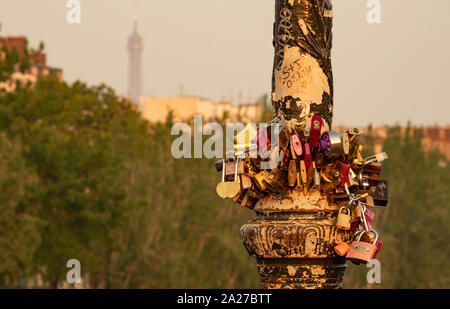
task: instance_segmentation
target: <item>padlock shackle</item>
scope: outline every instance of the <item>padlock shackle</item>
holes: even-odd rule
[[[368,230],[364,230],[358,235],[357,240],[357,241],[361,241],[360,240],[363,234],[370,232],[373,232],[375,236],[375,238],[373,244],[377,244],[376,243],[378,240],[378,234],[376,230],[374,229],[370,229]]]
[[[362,165],[364,165],[363,166],[368,164],[373,163],[375,162],[380,163],[388,159],[388,156],[386,152],[382,152],[377,154],[376,154],[369,157],[365,159],[364,160],[364,161],[359,164]],[[380,156],[382,156],[382,159],[380,160],[378,160],[379,155]]]
[[[237,180],[238,167],[239,163],[239,159],[238,157],[235,161],[235,169],[234,182],[238,181]]]
[[[366,230],[365,231],[367,232],[371,229],[369,229],[365,213],[367,208],[359,201],[358,202],[358,207],[361,207],[362,216],[364,225]]]
[[[326,182],[330,183],[334,182],[326,176],[322,171],[321,169],[320,173],[320,177],[322,177]]]
[[[350,200],[348,206],[350,206],[353,202],[358,201],[358,203],[360,199],[365,198],[367,194],[358,194],[356,195],[350,195]]]
[[[345,192],[346,190],[347,195],[350,195],[350,193],[347,183],[345,183],[344,186]]]
[[[223,163],[222,174],[222,183],[226,182],[225,181],[225,173],[226,165],[226,161],[227,160],[223,159]]]
[[[350,198],[349,202],[346,207],[348,207],[352,205],[355,200],[357,200],[358,195],[351,195],[349,196]]]
[[[342,209],[346,209],[348,213],[347,214],[347,215],[351,215],[351,213],[350,209],[346,206],[343,206],[339,209],[338,214],[341,214],[342,213]]]
[[[356,240],[361,233],[365,232],[365,230],[363,229],[356,231],[353,236],[353,239]]]

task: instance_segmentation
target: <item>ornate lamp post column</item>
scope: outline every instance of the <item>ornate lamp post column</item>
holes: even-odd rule
[[[300,190],[291,190],[288,195],[280,199],[273,195],[268,195],[258,201],[254,209],[257,217],[241,228],[241,237],[246,248],[251,255],[256,257],[259,274],[264,288],[340,288],[346,268],[345,258],[337,257],[333,250],[334,244],[349,240],[349,233],[334,228],[338,206],[329,202],[324,194],[318,191],[304,192]],[[333,109],[333,82],[331,62],[332,34],[332,6],[330,0],[276,0],[274,34],[275,57],[273,70],[272,99],[274,116],[287,120],[287,127],[294,127],[302,118],[311,114],[320,115],[323,120],[323,130],[327,131],[331,129]]]

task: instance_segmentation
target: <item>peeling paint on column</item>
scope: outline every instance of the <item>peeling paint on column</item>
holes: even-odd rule
[[[300,113],[298,117],[303,117],[310,113],[310,105],[314,103],[317,104],[322,104],[324,93],[330,94],[330,87],[328,83],[328,79],[316,59],[310,55],[301,53],[300,47],[290,47],[285,47],[283,64],[280,69],[275,71],[275,102],[282,100],[286,102],[286,98],[293,98],[289,102],[297,106],[286,106],[286,109],[296,108]]]

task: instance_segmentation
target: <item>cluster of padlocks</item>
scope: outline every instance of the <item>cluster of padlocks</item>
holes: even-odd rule
[[[364,263],[374,258],[382,248],[382,243],[378,238],[378,233],[370,226],[375,215],[372,209],[376,206],[386,206],[388,201],[387,181],[380,180],[381,163],[388,158],[386,153],[380,153],[364,159],[361,154],[363,147],[359,143],[359,136],[363,133],[355,128],[342,133],[334,131],[325,131],[323,127],[323,119],[317,114],[306,120],[300,121],[293,127],[288,127],[285,121],[276,118],[267,127],[253,128],[249,126],[236,135],[233,155],[214,163],[217,171],[222,173],[222,182],[218,184],[216,191],[221,198],[230,198],[244,207],[253,209],[258,200],[269,194],[283,197],[290,190],[300,190],[306,195],[308,191],[314,190],[323,192],[332,203],[342,206],[337,215],[336,228],[351,232],[353,236],[351,244],[344,242],[336,245],[335,250],[336,254],[343,256],[356,263]],[[276,143],[271,142],[271,134],[277,133]],[[269,159],[273,153],[277,154],[276,160]]]

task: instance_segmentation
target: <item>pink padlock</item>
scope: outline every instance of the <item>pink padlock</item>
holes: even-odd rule
[[[302,148],[302,144],[300,140],[297,135],[295,135],[295,134],[291,136],[291,143],[294,151],[296,155],[296,156],[300,157],[303,153]]]
[[[357,236],[356,240],[351,243],[350,249],[347,254],[346,258],[351,261],[358,264],[361,263],[365,264],[371,260],[372,260],[376,252],[377,248],[376,244],[378,240],[378,233],[374,230],[370,230],[368,231],[364,231]],[[368,232],[373,232],[375,236],[374,243],[370,243],[366,242],[360,240],[362,235]]]
[[[367,221],[368,222],[372,222],[374,220],[375,214],[373,211],[368,208],[369,207],[364,206],[365,211],[364,214]]]

